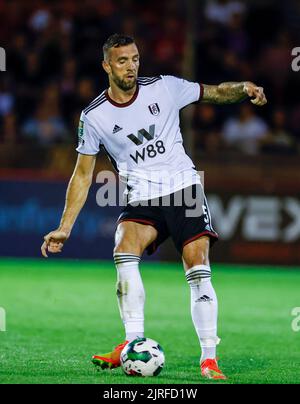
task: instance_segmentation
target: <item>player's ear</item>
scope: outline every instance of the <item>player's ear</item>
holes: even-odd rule
[[[102,66],[106,73],[109,74],[111,73],[111,68],[109,64],[106,60],[103,60],[102,62]]]

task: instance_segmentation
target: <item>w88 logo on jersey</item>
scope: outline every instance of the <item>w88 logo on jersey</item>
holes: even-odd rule
[[[136,164],[138,164],[140,159],[144,162],[146,157],[150,158],[154,158],[159,154],[164,154],[166,150],[163,141],[159,140],[158,141],[143,148],[142,151],[136,151],[135,157],[131,154],[130,153],[130,157],[134,160]]]

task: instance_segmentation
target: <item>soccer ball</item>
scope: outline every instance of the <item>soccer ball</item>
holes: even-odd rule
[[[120,359],[123,370],[127,375],[136,376],[157,376],[161,371],[164,365],[165,359],[163,350],[159,344],[155,341],[151,339],[147,338],[138,338],[125,346],[121,353]]]

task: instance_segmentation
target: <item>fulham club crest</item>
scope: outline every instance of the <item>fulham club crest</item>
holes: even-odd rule
[[[160,111],[160,109],[158,103],[155,103],[148,106],[148,107],[152,115],[157,115],[155,116],[159,115]]]

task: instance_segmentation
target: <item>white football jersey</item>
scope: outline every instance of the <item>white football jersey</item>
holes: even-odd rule
[[[150,199],[170,194],[193,184],[200,183],[200,178],[192,161],[186,153],[184,148],[179,119],[179,113],[182,108],[191,103],[198,101],[202,97],[203,87],[199,84],[172,76],[159,76],[150,78],[138,78],[137,90],[131,100],[127,103],[120,104],[113,101],[109,96],[107,90],[102,93],[82,111],[79,124],[79,145],[76,150],[80,153],[90,155],[96,155],[102,147],[104,148],[114,167],[118,171],[120,180],[126,182],[125,201],[129,203]]]

